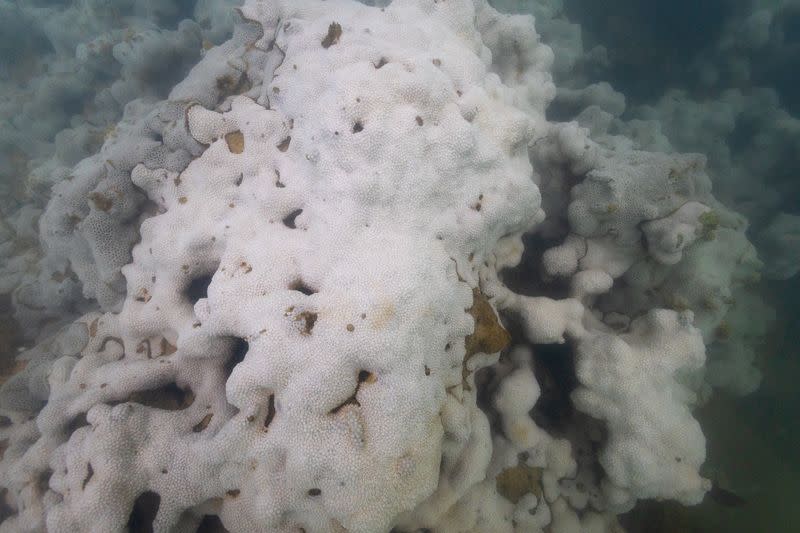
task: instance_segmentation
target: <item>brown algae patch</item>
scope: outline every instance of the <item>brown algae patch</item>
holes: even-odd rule
[[[477,289],[473,289],[473,305],[468,311],[473,318],[475,323],[474,332],[465,339],[466,359],[477,353],[485,353],[489,354],[501,351],[510,344],[511,336],[501,324],[494,310],[486,297]]]
[[[525,495],[530,493],[534,494],[537,498],[541,498],[542,494],[541,480],[542,476],[542,469],[525,465],[519,465],[519,466],[508,468],[502,471],[496,478],[496,485],[498,493],[511,502],[515,504]]]
[[[321,42],[322,47],[326,49],[333,45],[337,44],[342,34],[342,29],[341,25],[335,22],[332,22],[329,27],[328,32],[324,39]]]
[[[233,131],[235,132],[226,133],[224,137],[230,152],[236,154],[241,154],[244,150],[244,136],[241,131]]]

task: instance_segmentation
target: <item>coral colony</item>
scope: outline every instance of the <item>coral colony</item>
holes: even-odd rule
[[[652,120],[618,125],[626,101],[607,84],[557,90],[552,73],[571,69],[578,51],[542,44],[531,16],[503,14],[483,0],[397,0],[381,8],[347,0],[248,0],[235,10],[224,2],[198,2],[194,17],[168,31],[149,21],[172,17],[170,2],[139,2],[126,30],[100,31],[118,22],[96,2],[53,13],[43,32],[52,42],[53,64],[32,96],[5,91],[0,110],[24,126],[1,132],[4,170],[35,158],[23,188],[45,201],[3,206],[0,285],[20,330],[3,333],[28,339],[5,374],[0,397],[4,532],[230,531],[235,532],[618,532],[618,516],[646,497],[697,504],[712,486],[699,472],[705,458],[705,437],[691,410],[718,386],[745,394],[758,387],[754,348],[772,312],[750,287],[764,268],[747,236],[747,219],[715,199],[705,156],[669,151],[650,126],[669,117],[670,99],[646,112]],[[800,244],[784,237],[800,225],[787,213],[762,230],[775,277],[792,276]],[[548,121],[544,112],[554,99],[587,109],[576,122]],[[7,23],[39,15],[0,2]],[[9,149],[24,132],[29,154]],[[706,346],[730,346],[713,359]],[[99,37],[80,43],[87,30]]]

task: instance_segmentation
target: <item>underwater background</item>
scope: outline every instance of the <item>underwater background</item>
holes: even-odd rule
[[[773,312],[753,363],[762,375],[758,387],[745,393],[720,386],[694,413],[706,435],[707,457],[701,473],[725,490],[719,498],[708,497],[698,506],[682,506],[674,502],[643,501],[619,519],[628,532],[800,532],[800,352],[800,174],[800,0],[521,0],[495,0],[490,3],[503,12],[533,14],[543,42],[555,50],[553,77],[559,92],[547,111],[548,121],[587,121],[586,108],[593,103],[609,114],[610,131],[625,135],[637,130],[636,120],[661,120],[663,133],[678,151],[705,154],[717,199],[748,217],[748,235],[766,266],[765,275],[754,287]],[[136,98],[163,99],[200,59],[202,52],[229,39],[233,27],[235,0],[0,0],[0,223],[4,232],[22,236],[11,246],[3,240],[0,297],[0,368],[13,374],[14,356],[27,342],[14,315],[13,294],[20,270],[31,261],[27,245],[36,241],[35,214],[46,205],[52,185],[64,178],[64,171],[46,163],[54,154],[70,165],[96,152],[122,114],[124,104]],[[130,30],[161,32],[151,51],[132,48],[128,58],[121,47],[109,54],[110,42],[123,42]],[[24,212],[9,231],[7,219],[22,206],[32,206],[28,224]],[[91,128],[78,131],[75,116],[90,117]],[[595,93],[580,91],[595,84],[609,84]],[[786,227],[774,230],[779,213]],[[8,508],[0,509],[0,521],[9,516]],[[92,11],[91,24],[80,13]]]

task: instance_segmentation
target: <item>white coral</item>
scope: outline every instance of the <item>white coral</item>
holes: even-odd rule
[[[0,389],[1,439],[7,440],[0,483],[15,514],[0,526],[0,531],[121,531],[148,506],[155,531],[190,531],[213,514],[231,531],[381,531],[432,528],[438,531],[616,531],[616,516],[642,498],[670,498],[696,504],[711,485],[699,475],[706,442],[690,411],[703,393],[704,347],[743,316],[736,299],[762,267],[745,235],[746,221],[714,200],[703,156],[644,152],[629,139],[607,133],[625,109],[625,99],[606,84],[557,91],[550,74],[574,67],[582,49],[573,27],[555,20],[561,2],[538,3],[536,10],[562,55],[541,43],[530,16],[498,14],[485,0],[396,0],[383,9],[348,0],[248,0],[238,12],[234,37],[218,46],[195,50],[201,38],[221,38],[227,15],[205,1],[195,7],[202,27],[186,21],[174,33],[145,28],[125,37],[113,33],[78,47],[77,60],[100,69],[120,67],[120,77],[98,97],[100,125],[127,101],[123,119],[103,136],[96,154],[82,159],[97,129],[80,121],[36,153],[45,158],[32,182],[56,181],[46,209],[24,208],[3,220],[0,254],[26,253],[2,266],[2,288],[13,291],[16,315],[39,342],[19,355],[19,370]],[[749,392],[758,380],[750,350],[711,352],[712,384]],[[160,51],[202,58],[162,102],[148,80]],[[548,123],[544,112],[553,99],[566,106],[587,107],[575,123]],[[523,273],[536,283],[513,292],[509,269],[528,267],[531,252],[544,271]],[[109,17],[102,3],[86,2],[59,20],[86,13],[88,26]],[[662,146],[669,144],[652,123],[640,120],[627,130]],[[126,8],[152,17],[174,16],[173,5],[148,2]],[[48,24],[45,30],[62,54],[78,37]],[[66,89],[41,82],[42,98],[61,97]],[[735,339],[762,335],[761,321]],[[58,115],[33,137],[60,127]]]

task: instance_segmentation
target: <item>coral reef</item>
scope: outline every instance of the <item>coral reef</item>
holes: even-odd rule
[[[753,168],[722,149],[677,154],[673,148],[696,150],[694,121],[712,120],[723,137],[746,108],[742,95],[731,93],[718,121],[701,113],[669,119],[678,94],[623,120],[627,101],[607,83],[592,83],[585,72],[609,61],[602,46],[584,52],[579,28],[561,18],[561,2],[532,2],[532,15],[500,13],[485,0],[398,0],[373,6],[351,0],[248,0],[234,11],[227,2],[196,2],[193,20],[180,21],[180,2],[122,2],[116,9],[88,0],[67,8],[26,8],[0,0],[0,17],[41,21],[24,40],[3,36],[2,46],[30,53],[49,42],[52,52],[28,79],[38,92],[23,95],[10,84],[0,110],[16,127],[0,130],[2,186],[21,186],[22,207],[2,205],[0,287],[20,330],[0,332],[8,351],[27,344],[3,369],[0,481],[7,507],[0,531],[197,531],[213,524],[228,531],[622,532],[617,516],[647,498],[698,504],[713,484],[701,474],[706,441],[692,411],[720,386],[744,395],[758,386],[755,349],[773,316],[752,287],[763,269],[734,193],[712,194],[712,178],[730,168]],[[758,245],[771,250],[766,271],[776,278],[794,275],[796,217],[785,215],[759,233]],[[743,212],[758,219],[765,203]],[[59,76],[56,67],[89,75]],[[81,20],[66,32],[53,28]],[[100,36],[82,44],[87,30]]]

